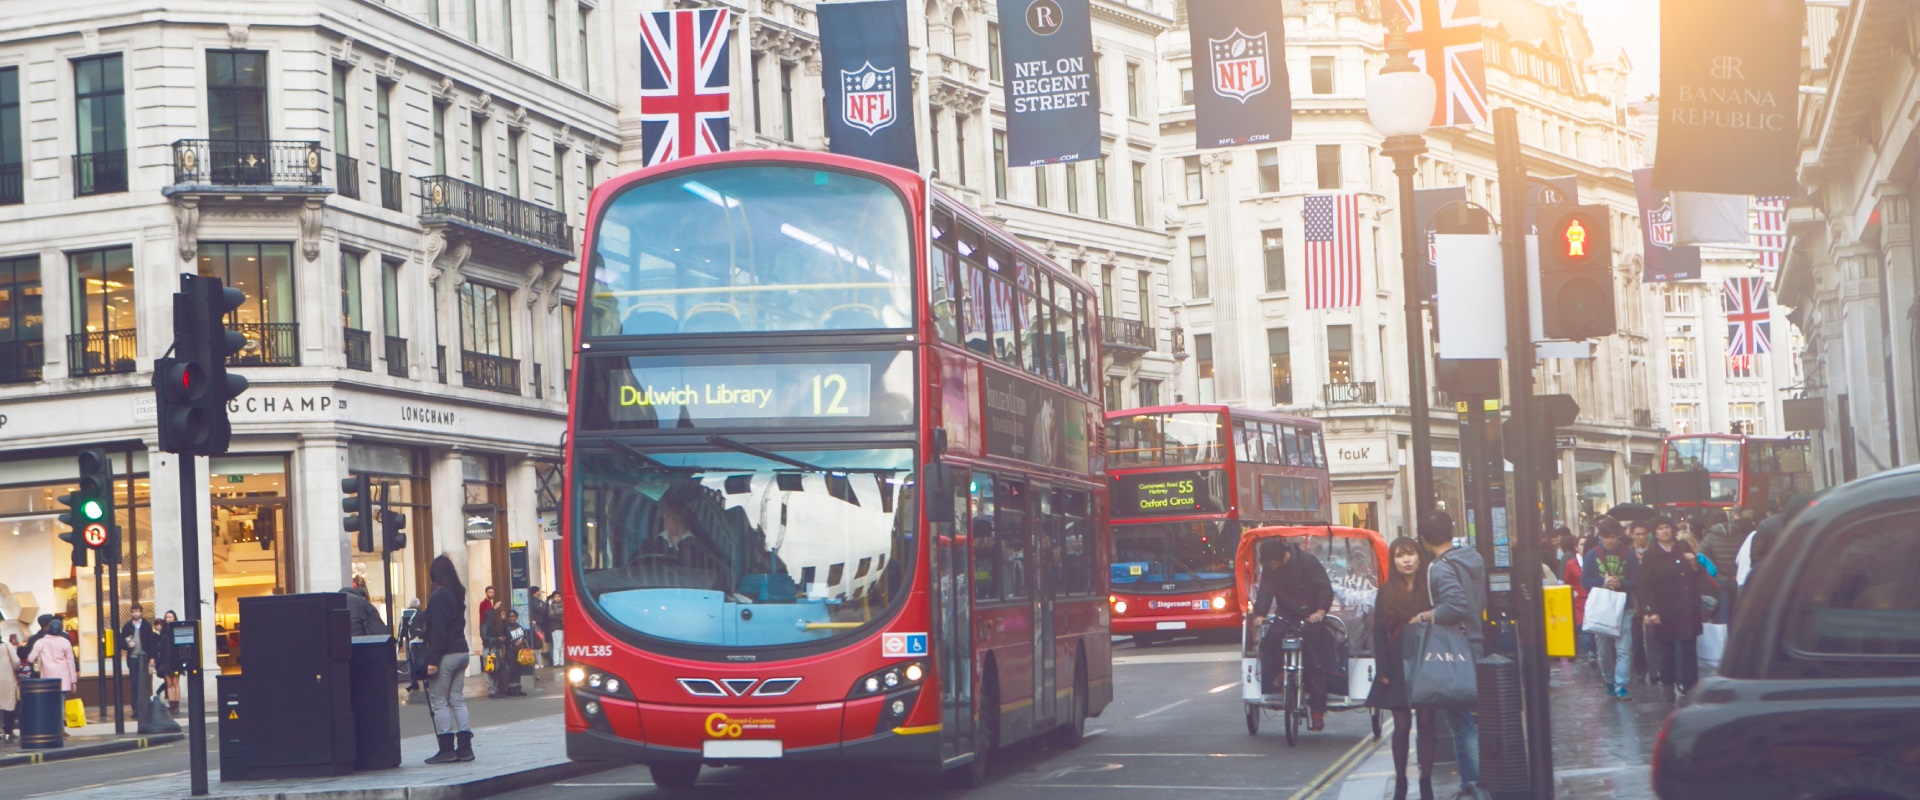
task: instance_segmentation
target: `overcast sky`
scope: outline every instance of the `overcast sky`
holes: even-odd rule
[[[1630,82],[1629,98],[1637,100],[1658,92],[1659,28],[1659,0],[1574,0],[1586,20],[1588,29],[1599,55],[1609,55],[1617,48],[1624,48],[1635,69]]]

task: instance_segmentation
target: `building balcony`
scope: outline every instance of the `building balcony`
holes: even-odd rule
[[[136,329],[126,328],[73,334],[68,337],[69,374],[78,377],[103,375],[135,372]]]
[[[1115,353],[1137,355],[1152,351],[1157,348],[1157,331],[1141,321],[1107,316],[1103,316],[1101,321],[1102,325],[1102,344],[1104,349]]]
[[[484,238],[482,245],[510,251],[501,254],[507,258],[555,256],[564,259],[573,259],[571,228],[562,212],[444,175],[418,178],[421,184],[419,217],[426,226],[443,226],[451,232]]]
[[[390,376],[402,378],[408,377],[408,362],[407,339],[386,335],[383,339],[387,372]]]
[[[126,150],[117,150],[73,155],[73,169],[76,197],[128,191],[127,154]]]
[[[299,349],[297,323],[231,323],[226,326],[229,330],[241,333],[246,340],[240,351],[228,357],[228,367],[278,367],[299,366]]]
[[[461,350],[461,368],[464,386],[507,394],[520,395],[521,391],[519,380],[520,365],[518,360],[507,357]]]
[[[339,194],[343,197],[356,200],[360,198],[360,188],[359,165],[358,160],[345,155],[336,155],[335,182]]]
[[[349,369],[361,371],[372,371],[371,337],[370,332],[351,328],[343,328],[344,337],[346,364]]]
[[[37,382],[42,380],[44,357],[44,344],[37,329],[25,332],[34,338],[16,341],[0,342],[0,384]]]
[[[1375,382],[1346,382],[1344,383],[1328,383],[1323,386],[1324,403],[1329,406],[1344,405],[1369,405],[1377,403]]]
[[[202,187],[224,189],[328,189],[324,186],[322,149],[318,141],[234,140],[185,139],[174,142],[172,150],[175,187]]]
[[[403,204],[404,184],[402,175],[397,171],[385,168],[380,168],[380,187],[382,208],[393,211],[403,211]]]
[[[23,164],[17,163],[10,164],[0,164],[0,205],[8,205],[22,203],[24,199]]]

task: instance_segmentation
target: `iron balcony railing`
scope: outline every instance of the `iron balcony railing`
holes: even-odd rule
[[[521,393],[519,378],[519,362],[511,358],[470,351],[461,350],[463,383],[466,387],[517,395]]]
[[[571,229],[561,212],[448,176],[439,175],[420,178],[422,187],[419,216],[424,219],[436,218],[460,222],[495,233],[563,251],[572,251]]]
[[[137,339],[135,329],[126,328],[71,334],[68,338],[69,372],[76,376],[91,376],[134,372]]]
[[[384,209],[395,211],[403,211],[404,177],[397,171],[381,167],[379,171],[380,178],[381,202]]]
[[[383,337],[387,372],[390,376],[404,378],[408,377],[408,363],[407,340],[403,338],[391,336]]]
[[[44,357],[44,344],[36,330],[26,332],[36,338],[14,341],[0,342],[0,384],[35,382],[42,380]]]
[[[347,367],[354,370],[372,371],[371,335],[369,331],[348,328],[344,328],[345,351]]]
[[[24,198],[23,165],[19,163],[0,164],[0,205],[7,205],[23,203]]]
[[[1343,383],[1329,383],[1324,385],[1324,397],[1326,405],[1355,405],[1374,404],[1376,400],[1376,388],[1374,382],[1347,382]]]
[[[343,197],[356,200],[360,198],[360,188],[359,165],[358,160],[345,155],[336,155],[335,179],[337,192]]]
[[[298,330],[296,323],[228,323],[227,328],[242,334],[246,341],[241,350],[228,358],[228,366],[233,367],[258,367],[299,366]]]
[[[1157,334],[1155,329],[1138,320],[1103,316],[1102,321],[1102,344],[1106,349],[1139,352],[1148,352],[1157,348]]]
[[[323,158],[320,143],[316,141],[197,139],[182,139],[173,144],[174,184],[179,185],[201,185],[239,187],[301,187],[323,185]]]
[[[73,160],[76,197],[99,194],[124,192],[128,189],[127,154],[126,150],[117,150],[74,155]]]

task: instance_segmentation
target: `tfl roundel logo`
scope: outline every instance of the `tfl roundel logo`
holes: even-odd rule
[[[928,635],[924,633],[884,633],[882,639],[883,656],[890,658],[908,658],[924,656],[928,654]]]

